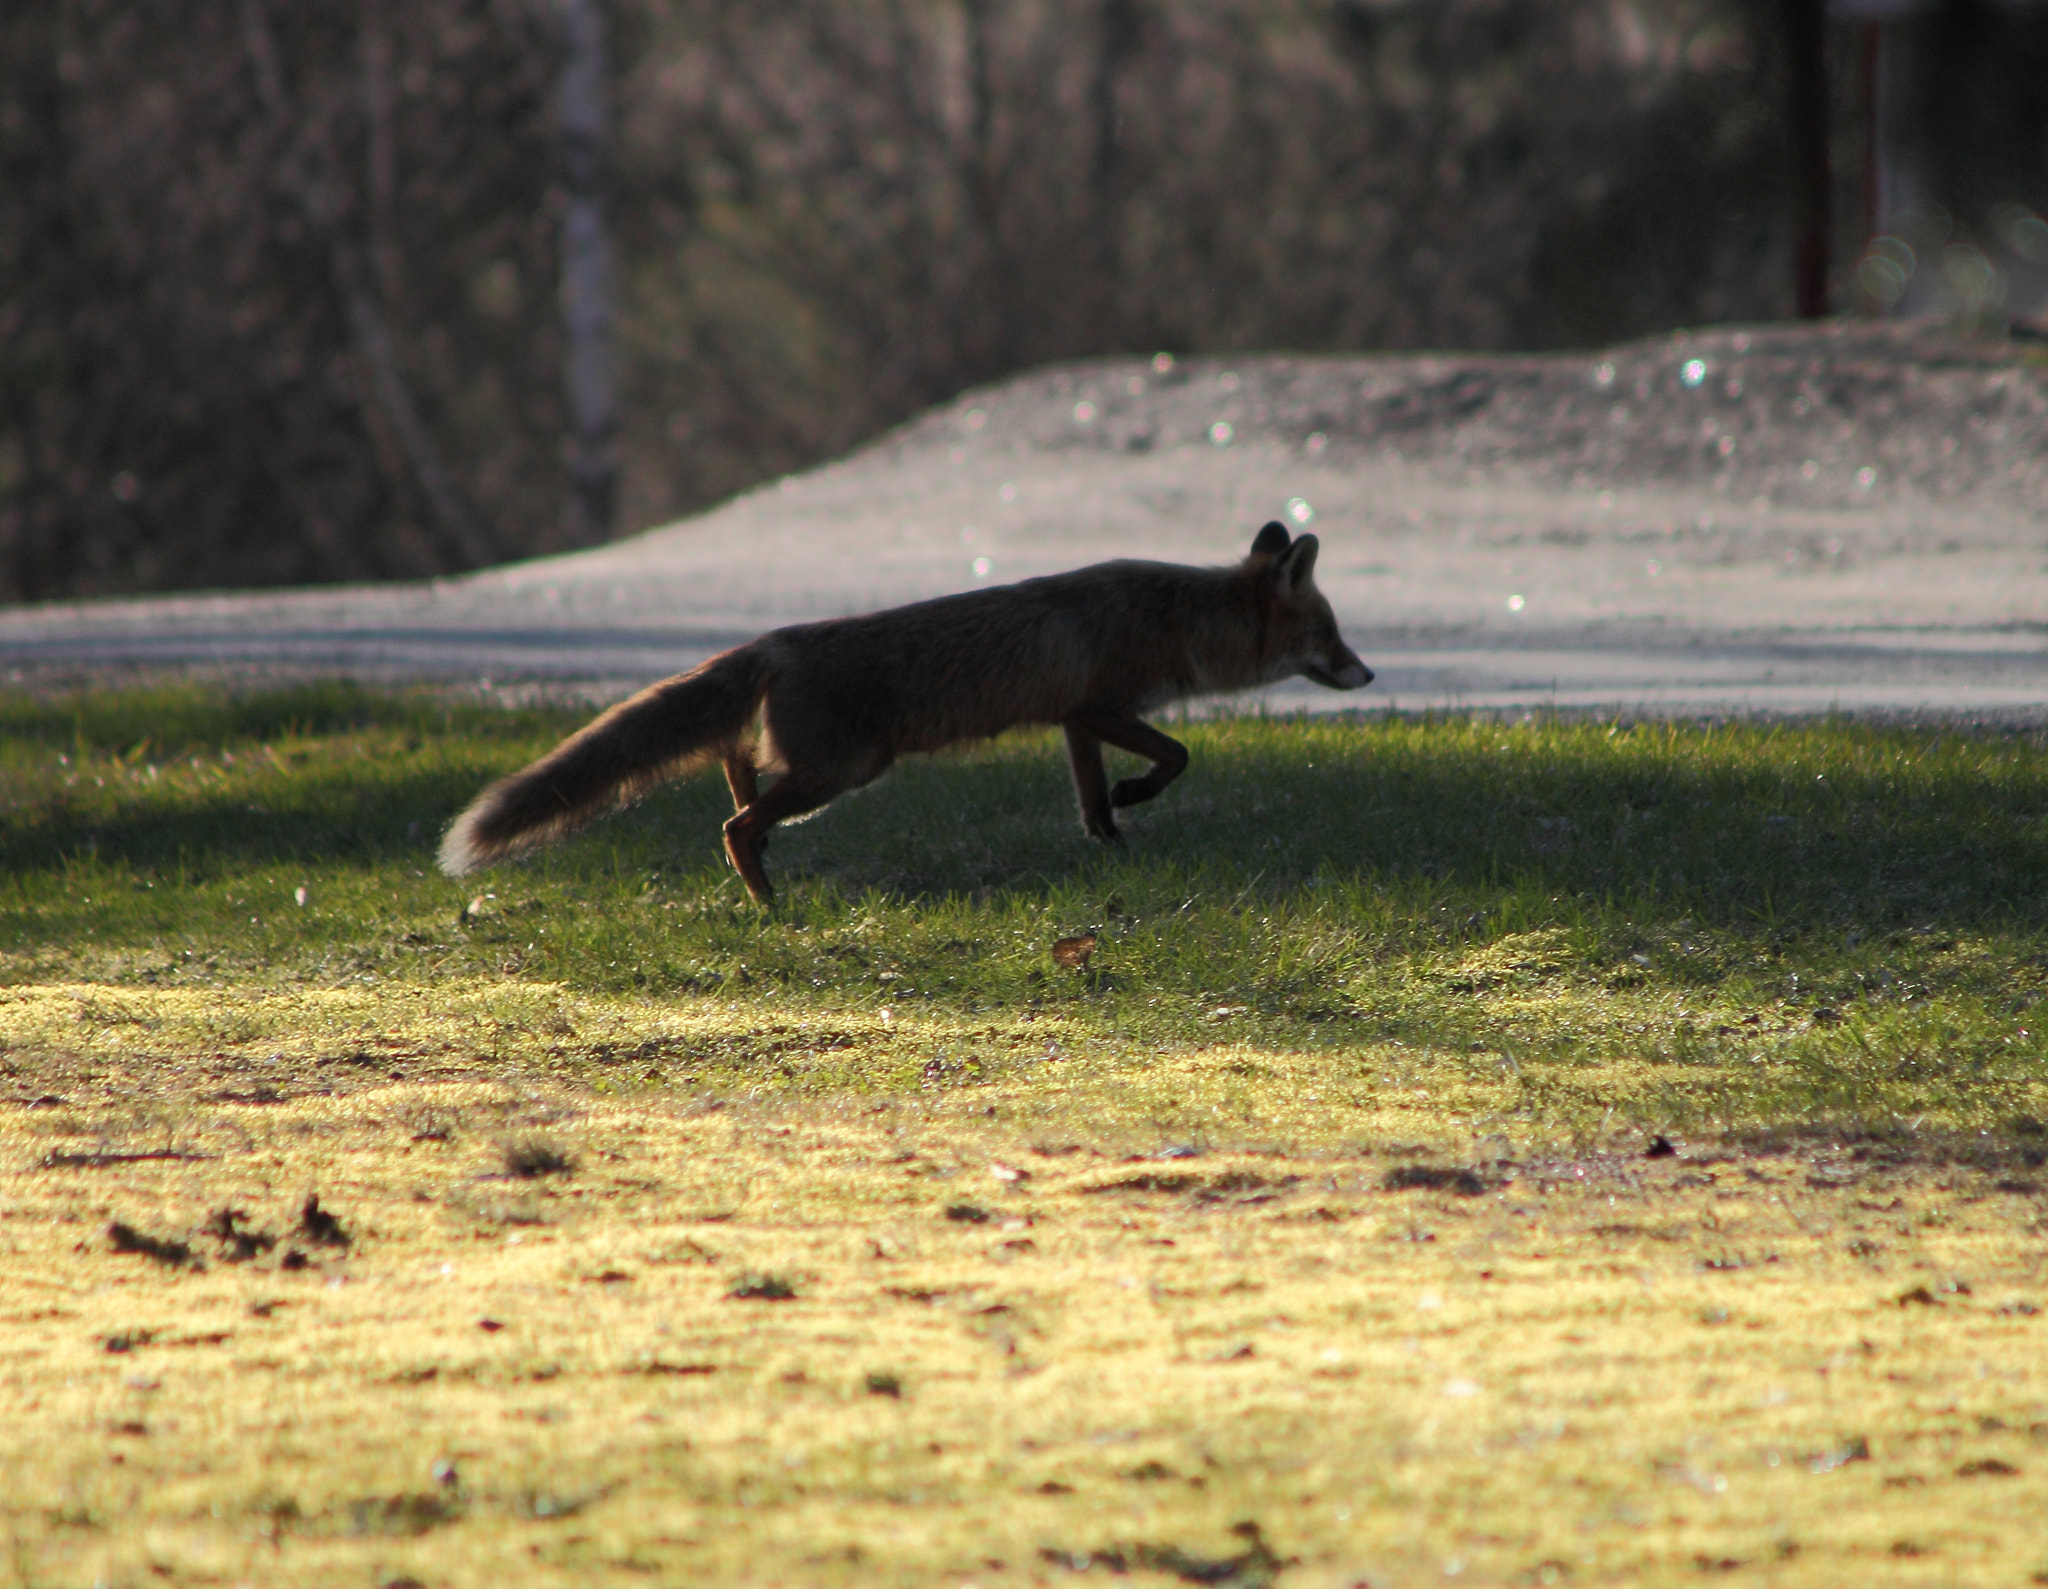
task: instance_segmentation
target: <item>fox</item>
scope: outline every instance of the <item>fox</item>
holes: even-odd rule
[[[1342,639],[1330,604],[1314,584],[1318,537],[1266,523],[1237,564],[1211,568],[1124,559],[885,610],[780,628],[644,689],[607,710],[538,760],[486,788],[452,823],[438,852],[441,870],[457,877],[564,836],[668,779],[720,762],[736,810],[723,826],[724,853],[755,902],[772,908],[775,894],[761,858],[773,827],[805,817],[882,776],[898,759],[1036,724],[1061,727],[1085,835],[1121,844],[1115,811],[1157,798],[1188,767],[1188,749],[1142,718],[1189,696],[1228,694],[1298,676],[1338,691],[1365,687],[1374,675]],[[1149,761],[1145,772],[1108,783],[1102,749],[1106,743]]]

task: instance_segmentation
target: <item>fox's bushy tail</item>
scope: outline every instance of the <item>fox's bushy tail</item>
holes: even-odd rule
[[[442,871],[455,877],[551,841],[640,796],[653,785],[680,774],[734,747],[746,733],[767,686],[768,666],[757,645],[747,645],[712,658],[690,672],[664,680],[615,705],[536,762],[490,786],[455,820],[438,850]]]

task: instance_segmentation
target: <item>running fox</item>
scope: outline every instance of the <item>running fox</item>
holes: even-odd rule
[[[717,758],[737,809],[723,827],[725,852],[755,900],[770,905],[774,893],[760,859],[770,830],[877,778],[899,758],[1034,723],[1062,726],[1084,828],[1091,838],[1119,842],[1113,809],[1153,799],[1186,768],[1186,747],[1140,720],[1142,714],[1191,695],[1237,691],[1300,675],[1337,690],[1363,687],[1373,675],[1341,639],[1329,604],[1312,581],[1318,541],[1274,522],[1261,529],[1241,563],[1216,569],[1122,560],[876,613],[785,627],[652,686],[611,708],[538,761],[488,788],[454,821],[439,851],[441,869],[458,876],[566,833],[661,782]],[[1107,783],[1101,747],[1106,742],[1151,760],[1146,773]],[[763,793],[761,773],[780,775]]]

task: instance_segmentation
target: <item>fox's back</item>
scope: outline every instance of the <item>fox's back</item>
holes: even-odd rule
[[[929,750],[959,740],[991,736],[1021,723],[1058,723],[1084,707],[1134,714],[1188,693],[1242,686],[1236,675],[1251,660],[1252,620],[1249,605],[1238,596],[1233,570],[1123,561],[935,599],[883,612],[792,627],[763,638],[775,674],[769,697],[770,732],[788,750],[799,740],[885,743],[894,755]]]

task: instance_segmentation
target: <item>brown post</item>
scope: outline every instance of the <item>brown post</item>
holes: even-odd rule
[[[1829,117],[1825,47],[1825,0],[1781,0],[1786,46],[1786,75],[1795,213],[1795,309],[1800,318],[1823,318],[1827,312],[1830,216]]]
[[[1862,167],[1863,231],[1866,243],[1884,230],[1883,131],[1881,120],[1883,106],[1884,24],[1874,18],[1862,23],[1862,98],[1863,130]]]

